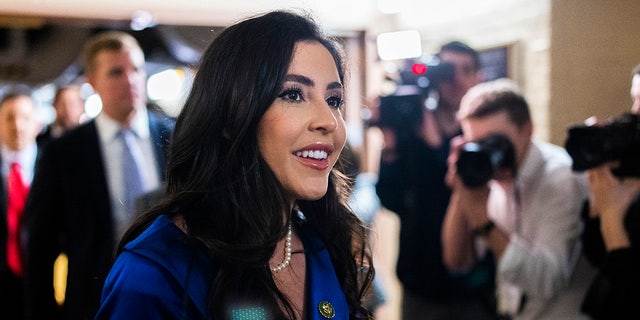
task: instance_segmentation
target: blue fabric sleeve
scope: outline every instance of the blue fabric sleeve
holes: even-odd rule
[[[181,287],[170,272],[156,262],[137,254],[125,251],[121,254],[112,268],[103,290],[101,307],[94,319],[194,319],[198,318],[194,313],[194,307],[190,300],[185,298]]]

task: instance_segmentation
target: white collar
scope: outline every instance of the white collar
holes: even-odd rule
[[[21,151],[16,151],[10,150],[4,145],[1,146],[2,159],[3,163],[9,165],[13,162],[18,162],[23,168],[27,168],[31,166],[35,161],[37,154],[37,146],[35,142],[28,145]]]
[[[123,127],[116,121],[104,113],[100,113],[96,118],[96,124],[99,136],[103,144],[109,143],[115,139],[116,135]],[[138,109],[131,121],[130,129],[135,133],[135,135],[142,139],[147,139],[150,135],[148,112],[145,106]]]

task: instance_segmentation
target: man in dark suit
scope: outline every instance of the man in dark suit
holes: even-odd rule
[[[98,308],[102,285],[113,257],[116,243],[133,218],[134,204],[131,195],[137,195],[157,189],[164,178],[166,148],[174,125],[174,120],[147,109],[145,60],[143,52],[134,38],[124,32],[105,32],[94,37],[84,46],[83,59],[86,78],[102,101],[102,111],[97,117],[49,143],[38,166],[25,212],[27,241],[27,265],[25,277],[26,282],[28,315],[30,319],[91,319]],[[52,270],[54,261],[61,252],[68,256],[68,271],[64,304],[59,307],[54,299]],[[128,170],[132,166],[138,167],[134,175]],[[130,180],[133,176],[137,177],[134,184]]]
[[[67,131],[76,127],[84,121],[85,121],[87,116],[84,112],[84,100],[81,94],[81,88],[77,85],[66,85],[58,88],[56,91],[52,104],[56,114],[54,121],[50,124],[38,135],[37,139],[38,145],[44,145],[49,141],[58,137],[59,137]]]
[[[36,143],[36,136],[42,127],[35,117],[35,107],[32,99],[27,91],[20,90],[16,91],[11,90],[0,101],[0,167],[2,180],[0,182],[0,287],[3,293],[3,297],[0,301],[0,312],[3,318],[20,320],[24,319],[23,278],[23,254],[20,236],[20,227],[26,198],[32,178],[38,154],[38,147]]]

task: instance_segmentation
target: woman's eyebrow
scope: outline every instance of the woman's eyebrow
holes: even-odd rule
[[[284,79],[284,81],[290,81],[299,83],[303,85],[312,87],[315,86],[315,82],[311,79],[308,77],[302,75],[296,74],[287,74]],[[328,85],[327,84],[327,89],[342,89],[343,85],[339,82],[333,82]]]
[[[315,82],[311,79],[305,76],[296,74],[287,74],[284,79],[284,81],[291,81],[300,83],[307,86],[311,86],[311,87],[315,86]]]
[[[342,89],[343,87],[342,83],[338,82],[331,82],[327,87],[328,90],[335,89]]]

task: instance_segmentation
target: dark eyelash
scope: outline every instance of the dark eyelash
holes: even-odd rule
[[[333,108],[340,109],[345,103],[345,101],[341,95],[336,95],[338,94],[334,95],[333,95],[327,98],[327,100],[332,99],[338,99],[338,105],[336,106],[330,106]]]
[[[295,85],[291,85],[293,86],[286,87],[282,89],[280,95],[279,93],[278,97],[283,97],[291,93],[296,93],[300,95],[302,95],[302,89],[299,87]]]

